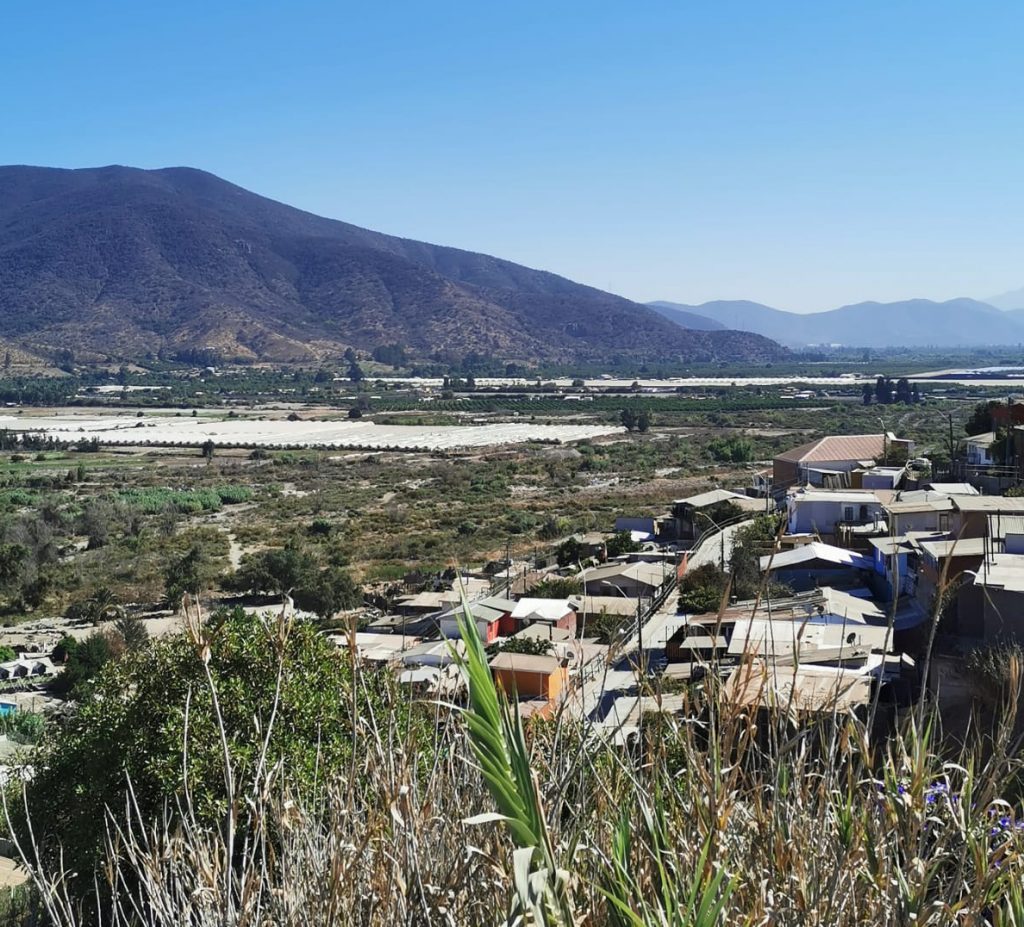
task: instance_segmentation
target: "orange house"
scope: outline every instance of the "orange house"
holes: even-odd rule
[[[567,686],[568,678],[567,669],[562,660],[554,656],[506,652],[500,653],[490,661],[490,667],[496,683],[513,699],[542,699],[550,703],[558,701]]]

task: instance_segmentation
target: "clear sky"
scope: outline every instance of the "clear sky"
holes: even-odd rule
[[[386,232],[495,254],[642,300],[748,298],[804,312],[867,299],[986,297],[1024,285],[1024,3],[1016,2],[835,2],[551,0],[345,3],[326,0],[123,2],[43,0],[4,4],[0,40],[0,162],[73,167],[120,163],[143,167],[193,165],[295,206]]]

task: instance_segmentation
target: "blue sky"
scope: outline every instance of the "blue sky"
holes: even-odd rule
[[[119,163],[147,167],[189,164],[302,208],[395,234],[496,254],[642,300],[748,298],[804,312],[867,299],[985,297],[1024,285],[1024,68],[1021,57],[1024,4],[973,2],[616,2],[492,3],[191,2],[157,4],[49,1],[6,5],[0,35],[0,162],[73,167]]]

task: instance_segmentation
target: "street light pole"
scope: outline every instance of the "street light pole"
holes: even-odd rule
[[[709,516],[703,512],[696,512],[695,514],[706,519],[719,533],[720,537],[720,568],[723,573],[726,572],[725,567],[725,554],[724,529],[715,521]]]

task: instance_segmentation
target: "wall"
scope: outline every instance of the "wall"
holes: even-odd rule
[[[493,673],[496,684],[511,696],[516,695],[529,698],[544,698],[551,702],[556,701],[561,695],[567,681],[567,671],[564,667],[551,674],[515,670],[495,669]]]

